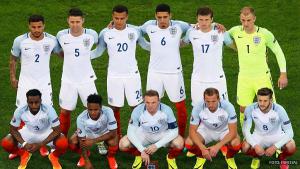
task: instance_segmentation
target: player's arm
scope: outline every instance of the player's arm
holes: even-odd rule
[[[107,46],[104,40],[104,34],[107,30],[107,28],[103,29],[99,34],[98,40],[97,40],[98,42],[95,49],[91,51],[91,59],[94,59],[99,57],[102,56],[103,52],[106,50]]]
[[[17,140],[17,142],[21,144],[22,146],[24,142],[25,142],[18,130],[18,127],[16,127],[12,125],[10,127],[10,133],[13,137],[13,138]]]
[[[287,74],[286,65],[286,60],[283,52],[278,42],[275,38],[273,34],[271,32],[267,31],[266,32],[265,34],[266,38],[266,46],[270,48],[275,55],[276,57],[276,59],[280,69],[280,76],[278,80],[278,87],[281,89],[287,86],[288,84]]]
[[[284,136],[279,141],[274,144],[277,148],[278,149],[279,149],[291,140],[293,139],[294,135],[294,134],[290,120],[287,114],[287,113],[284,108],[280,106],[278,112],[279,110],[279,115],[281,122],[281,127],[284,132]]]
[[[16,69],[17,61],[17,57],[13,55],[10,56],[10,60],[9,64],[10,63],[9,67],[10,69],[10,81],[13,88],[17,89],[18,85],[18,81],[16,77]]]
[[[142,32],[139,27],[135,28],[137,29],[138,35],[138,40],[137,41],[140,46],[145,50],[150,51],[151,50],[151,46],[149,42],[143,37]]]
[[[237,48],[235,42],[230,36],[228,32],[224,32],[224,44],[228,47],[236,51],[237,51]]]
[[[203,142],[199,139],[203,137],[197,132],[197,130],[201,121],[199,114],[201,110],[201,108],[200,108],[203,102],[193,107],[191,116],[190,120],[189,135],[189,136],[195,145],[198,146],[201,151],[205,150],[206,149],[208,148],[202,143]]]
[[[191,43],[189,39],[190,31],[193,29],[191,28],[188,30],[187,31],[185,35],[181,40],[180,43],[180,47],[184,47],[190,44]]]
[[[246,107],[244,114],[245,114],[244,121],[242,129],[243,134],[247,142],[253,147],[258,144],[253,138],[251,134],[252,120],[251,114],[253,110],[252,106],[247,106],[249,107]]]

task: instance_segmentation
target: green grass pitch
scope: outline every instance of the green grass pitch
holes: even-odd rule
[[[56,35],[58,31],[67,27],[66,18],[69,7],[80,7],[86,14],[85,27],[92,28],[98,32],[105,27],[111,19],[111,10],[114,5],[119,4],[125,4],[129,9],[129,18],[128,23],[139,25],[150,19],[154,19],[155,6],[163,1],[153,0],[97,0],[67,0],[63,1],[55,0],[47,0],[43,1],[31,0],[24,1],[18,0],[1,0],[0,3],[0,49],[1,53],[0,72],[0,121],[1,125],[0,130],[0,138],[2,138],[9,132],[9,122],[15,109],[15,103],[16,91],[10,86],[9,75],[9,61],[10,51],[14,38],[19,35],[27,32],[27,19],[29,15],[36,13],[44,15],[46,22],[46,32]],[[300,117],[300,110],[297,103],[300,98],[299,85],[300,80],[299,67],[300,63],[299,58],[300,51],[299,44],[299,37],[300,27],[299,21],[300,15],[299,11],[300,1],[294,0],[287,1],[271,0],[255,0],[251,1],[227,0],[223,1],[213,0],[191,0],[179,1],[165,0],[171,7],[174,19],[182,20],[191,23],[196,23],[196,11],[198,7],[206,5],[211,7],[214,11],[214,21],[224,24],[227,29],[239,24],[239,10],[246,5],[250,5],[255,8],[257,17],[256,24],[271,30],[279,42],[286,56],[289,82],[288,87],[281,91],[275,86],[275,90],[278,103],[282,104],[286,109],[292,122],[295,135],[294,138],[298,146],[300,142],[300,134],[297,128],[300,124],[297,118]],[[225,47],[223,63],[227,79],[228,91],[230,100],[234,105],[238,112],[238,107],[236,103],[236,89],[238,69],[237,53]],[[108,58],[106,52],[102,57],[92,61],[94,69],[98,78],[96,81],[98,91],[104,98],[104,105],[107,105],[106,88],[106,77]],[[191,45],[181,49],[181,53],[187,97],[186,101],[189,115],[191,111],[190,84],[190,80],[193,58]],[[50,64],[53,90],[54,108],[59,111],[58,98],[63,61],[57,57],[52,57]],[[149,53],[138,47],[137,52],[137,57],[142,79],[143,91],[145,91],[147,68],[149,60]],[[28,165],[27,169],[48,169],[52,168],[48,159],[40,157],[39,153],[34,153]],[[76,164],[79,156],[70,152],[59,158],[63,168],[70,169],[77,168]],[[0,147],[0,168],[12,169],[17,167],[20,159],[8,160],[8,154]],[[122,153],[118,153],[116,157],[120,168],[125,169],[130,168],[134,158],[128,154]],[[279,71],[276,60],[272,52],[268,52],[268,60],[273,78],[273,83],[277,85],[277,80],[279,75]],[[93,147],[91,158],[95,168],[108,168],[106,158],[99,155]],[[183,154],[177,158],[177,164],[180,169],[185,169],[192,168],[195,163],[195,158],[189,159]],[[250,168],[251,158],[241,154],[237,154],[235,158],[238,167],[243,169]],[[226,162],[220,154],[213,162],[207,162],[204,168],[209,168],[220,169],[226,167]],[[129,106],[125,106],[121,111],[123,136],[126,134],[127,125],[130,114]],[[159,150],[151,159],[158,160],[161,168],[167,168],[166,158],[166,150]],[[69,133],[73,133],[75,130],[76,116],[84,109],[79,99],[77,108],[72,114],[72,126]],[[269,160],[275,160],[275,158],[262,158],[261,169],[278,168],[280,167],[269,164]],[[175,110],[173,106],[165,96],[161,101],[171,106]],[[300,154],[298,151],[290,160],[299,160]],[[296,161],[299,165],[290,165],[292,169],[300,168],[300,161]]]

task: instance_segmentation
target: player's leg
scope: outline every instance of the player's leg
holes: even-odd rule
[[[175,138],[175,139],[171,141],[169,151],[167,155],[168,168],[174,169],[178,168],[176,163],[176,159],[175,158],[180,155],[180,154],[182,151],[184,147],[184,141],[183,137],[180,136],[180,135]]]
[[[59,162],[59,156],[63,154],[67,151],[68,147],[68,139],[62,134],[60,135],[53,140],[52,144],[54,145],[55,149],[52,153],[50,153],[48,157],[53,167],[53,169],[60,169],[62,168]]]
[[[179,133],[182,137],[184,137],[186,125],[187,123],[187,112],[185,102],[185,98],[186,98],[184,82],[182,73],[180,72],[181,73],[171,74],[164,74],[164,78],[163,80],[164,86],[169,97],[172,102],[176,104],[175,105],[177,112],[177,119],[178,123]]]
[[[135,159],[132,165],[132,169],[137,169],[141,168],[142,164],[141,152],[135,147],[133,146],[127,136],[126,134],[124,137],[123,136],[119,142],[119,147],[120,151],[122,151],[130,154],[135,156]]]
[[[246,140],[243,141],[242,146],[242,152],[249,156],[253,157],[251,164],[251,168],[254,169],[259,168],[260,166],[260,158],[264,153],[262,152],[265,152],[260,150],[264,150],[264,146],[263,142],[265,141],[264,138],[259,135],[253,132],[252,137],[258,144],[256,149],[249,144]]]
[[[112,109],[117,122],[117,133],[120,140],[122,134],[121,133],[120,113],[120,108],[124,106],[124,87],[125,89],[123,78],[120,78],[112,76],[107,76],[107,89],[108,103]]]
[[[203,101],[203,94],[205,90],[208,86],[207,87],[207,83],[201,82],[197,80],[197,76],[196,78],[193,74],[191,80],[191,92],[192,106],[196,106],[199,102]]]
[[[288,169],[288,165],[289,166],[286,160],[286,158],[293,155],[296,151],[296,147],[295,142],[294,140],[290,140],[289,142],[282,147],[282,153],[278,156],[280,157],[278,157],[281,162],[280,165],[281,169]]]
[[[256,78],[250,78],[244,77],[241,75],[238,76],[237,93],[237,102],[240,106],[240,122],[241,126],[243,125],[244,117],[244,113],[246,106],[251,105],[249,104],[253,103],[253,100],[256,94],[256,91],[254,86],[256,82],[255,79]]]
[[[115,155],[118,150],[118,141],[119,141],[118,137],[113,137],[112,139],[105,141],[108,146],[107,160],[108,160],[109,165],[110,169],[114,169],[118,168],[118,165],[115,158]]]
[[[162,73],[149,72],[148,70],[147,81],[146,90],[154,90],[158,92],[160,100],[164,95],[165,89],[164,90],[163,78],[161,74]]]
[[[78,95],[77,87],[73,84],[67,83],[62,82],[59,96],[60,113],[59,118],[60,122],[60,126],[62,133],[66,136],[67,136],[71,121],[71,111],[73,111],[76,107]]]
[[[220,77],[220,81],[213,83],[214,86],[213,87],[217,89],[218,89],[220,96],[221,99],[229,101],[227,89],[227,84],[225,74]]]
[[[73,152],[74,152],[80,155],[80,157],[77,163],[78,168],[79,167],[83,167],[85,166],[85,162],[84,158],[81,154],[82,152],[80,147],[77,133],[75,133],[69,138],[68,143],[69,149]],[[90,151],[87,151],[88,156],[90,156]]]
[[[238,153],[241,147],[240,137],[238,135],[228,144],[227,145],[227,150],[226,157],[225,159],[229,167],[230,168],[234,169],[234,168],[236,169],[237,167],[237,166],[234,159],[234,155]]]
[[[273,102],[276,102],[276,99],[273,85],[272,78],[269,72],[267,72],[266,75],[261,77],[257,78],[255,85],[255,91],[257,92],[259,89],[267,87],[268,88],[272,90],[273,92],[273,99],[272,97]]]

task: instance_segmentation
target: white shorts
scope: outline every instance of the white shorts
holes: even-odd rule
[[[148,145],[154,144],[162,139],[165,135],[167,131],[165,132],[158,133],[154,134],[148,133],[144,131],[143,130],[142,128],[138,128],[137,132],[136,130],[136,135],[139,136],[139,140],[141,140],[142,145],[145,147],[150,146]],[[171,141],[170,142],[163,146],[164,147],[168,147],[170,145]]]
[[[21,135],[22,139],[28,143],[40,143],[46,139],[50,134],[53,130],[50,128],[46,130],[43,132],[33,132],[29,130],[25,125],[22,129],[18,130]],[[53,141],[52,141],[47,144],[47,145],[53,148],[54,148],[54,146]]]
[[[162,73],[152,72],[148,72],[147,81],[147,90],[151,90],[149,89],[156,90],[159,94],[159,95],[161,99],[164,95],[165,90],[170,100],[175,103],[183,100],[186,98],[184,82],[182,72],[176,73]]]
[[[123,107],[124,105],[124,96],[125,94],[129,106],[133,107],[137,105],[143,101],[141,84],[141,80],[139,72],[136,73],[128,76],[116,76],[108,75],[107,78],[107,86],[108,104],[115,107]]]
[[[43,87],[40,87],[34,88],[31,86],[27,85],[23,86],[19,86],[17,90],[16,105],[18,107],[22,106],[27,104],[27,99],[26,94],[29,90],[34,89],[38,89],[42,94],[42,103],[53,106],[52,95],[52,88],[51,83],[49,83]]]
[[[198,103],[202,101],[204,96],[203,97],[204,92],[207,88],[212,87],[218,89],[220,97],[220,99],[223,99],[228,100],[228,96],[227,89],[226,79],[225,75],[221,76],[219,81],[215,82],[203,82],[199,80],[198,80],[196,75],[192,75],[191,82],[191,90],[192,106],[194,106]]]
[[[255,131],[252,135],[252,137],[258,144],[259,145],[263,148],[267,148],[273,145],[280,140],[281,140],[284,135],[283,131],[282,133],[281,133],[270,135],[261,135],[256,132]]]
[[[59,96],[59,105],[64,109],[71,111],[73,111],[76,107],[78,96],[79,95],[84,106],[87,107],[87,97],[91,94],[97,94],[97,90],[94,81],[89,82],[80,84],[74,84],[62,82]]]
[[[205,142],[205,144],[208,144],[214,141],[218,141],[222,140],[225,136],[225,135],[229,133],[229,130],[228,129],[224,131],[217,131],[209,129],[206,127],[202,125],[200,125],[197,130],[197,131],[203,138]]]

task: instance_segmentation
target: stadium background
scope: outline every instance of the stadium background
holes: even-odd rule
[[[299,11],[300,1],[294,0],[287,1],[273,0],[257,0],[253,1],[237,0],[212,1],[206,0],[198,1],[194,0],[176,1],[168,0],[164,1],[152,0],[129,0],[125,1],[115,0],[85,0],[68,0],[64,1],[54,0],[47,0],[43,1],[31,0],[24,1],[20,0],[1,0],[0,5],[0,49],[1,53],[0,72],[0,125],[0,138],[2,138],[9,132],[9,122],[15,109],[15,101],[16,91],[11,87],[9,77],[9,59],[11,46],[15,37],[28,31],[27,22],[28,16],[35,13],[41,14],[45,17],[46,27],[45,31],[51,34],[55,35],[59,30],[67,28],[67,12],[70,7],[78,7],[82,9],[86,15],[85,23],[85,27],[94,29],[98,32],[105,27],[111,19],[111,10],[114,5],[119,4],[126,5],[129,9],[129,18],[128,23],[136,25],[140,25],[150,19],[154,19],[155,7],[158,3],[164,2],[170,4],[173,18],[191,23],[196,23],[196,11],[198,7],[205,5],[211,7],[214,11],[214,21],[224,24],[227,29],[239,24],[239,10],[246,5],[250,5],[255,8],[257,17],[256,24],[271,30],[279,42],[286,56],[288,72],[289,84],[287,88],[281,91],[275,86],[277,101],[285,107],[292,122],[295,135],[294,138],[299,149],[300,139],[300,134],[297,129],[300,125],[299,117],[300,113],[298,102],[300,95],[299,88],[300,76],[299,69],[299,35],[300,27],[299,21],[300,15]],[[236,86],[238,70],[238,65],[237,54],[225,47],[223,63],[227,79],[228,91],[230,100],[235,106],[236,110],[239,110],[236,102]],[[96,81],[98,92],[104,97],[104,105],[107,105],[106,88],[106,77],[108,57],[106,52],[102,57],[92,61],[94,69],[98,78]],[[187,97],[186,103],[190,114],[191,110],[190,87],[190,77],[192,69],[193,58],[191,46],[180,49],[181,53]],[[58,98],[63,60],[55,56],[51,58],[50,66],[53,90],[54,107],[59,113]],[[149,53],[138,47],[137,52],[137,57],[142,79],[143,91],[145,91],[147,68],[149,60]],[[27,169],[48,169],[52,168],[48,158],[43,158],[36,152],[29,161]],[[8,154],[0,147],[0,169],[6,168],[10,169],[17,168],[20,159],[8,160]],[[68,169],[77,168],[76,165],[79,155],[69,152],[59,159],[63,167]],[[117,157],[119,168],[126,169],[130,168],[134,158],[127,154],[118,152]],[[108,168],[106,158],[97,154],[95,148],[93,148],[91,159],[95,168]],[[276,60],[271,51],[267,55],[273,78],[273,83],[277,84],[279,72]],[[177,160],[178,167],[181,169],[192,168],[195,163],[195,158],[187,158],[182,154]],[[219,154],[218,157],[211,162],[206,162],[205,168],[212,168],[219,169],[227,167],[223,156]],[[235,158],[239,168],[250,168],[251,158],[239,153]],[[130,114],[130,109],[126,106],[121,111],[123,136],[126,134],[127,124]],[[165,158],[166,150],[160,150],[151,158],[154,160],[159,160],[160,168],[167,168],[167,164]],[[84,109],[79,99],[77,109],[72,113],[72,126],[70,130],[69,135],[75,131],[76,116]],[[268,164],[270,160],[277,160],[274,158],[262,158],[261,168],[278,168],[278,166]],[[298,152],[289,160],[297,160],[298,165],[291,165],[290,168],[300,168],[300,153]],[[173,107],[167,97],[161,101]],[[18,74],[20,69],[18,65]]]

